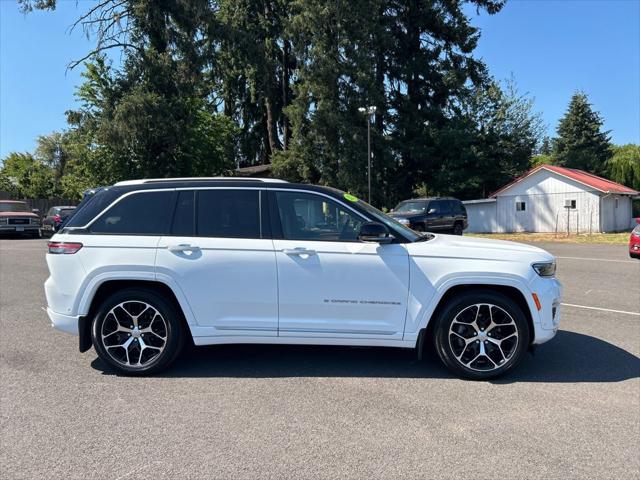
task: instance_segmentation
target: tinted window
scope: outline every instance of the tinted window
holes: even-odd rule
[[[172,235],[183,236],[193,236],[195,231],[195,210],[194,206],[195,196],[195,191],[181,191],[178,193],[171,232]]]
[[[68,221],[65,226],[74,228],[83,227],[91,221],[96,216],[127,191],[117,187],[110,187],[108,188],[101,188],[89,191],[90,193],[85,193],[83,199],[77,207]]]
[[[442,212],[442,206],[440,201],[430,201],[429,203],[428,210],[429,214],[441,214]]]
[[[162,234],[167,231],[173,208],[174,191],[165,192],[142,192],[132,194],[123,198],[95,221],[89,228],[92,233],[147,235]]]
[[[258,190],[203,190],[197,192],[197,235],[201,236],[227,238],[260,238],[260,206]]]
[[[441,206],[442,210],[441,214],[445,215],[449,215],[452,214],[452,209],[453,205],[452,204],[453,202],[447,200],[445,201],[440,201]]]
[[[283,233],[283,238],[294,240],[339,241],[357,241],[358,233],[361,225],[365,222],[363,218],[334,201],[322,196],[298,192],[276,192],[278,211]]]

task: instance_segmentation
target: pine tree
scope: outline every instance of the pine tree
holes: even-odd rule
[[[607,162],[611,155],[611,148],[609,131],[602,131],[603,121],[599,113],[593,110],[586,94],[582,92],[576,92],[572,97],[566,114],[560,121],[558,128],[558,137],[554,142],[554,158],[557,165],[584,170],[599,175],[605,174],[607,169]]]

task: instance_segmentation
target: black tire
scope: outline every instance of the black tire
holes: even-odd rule
[[[418,232],[422,232],[421,233],[426,231],[424,225],[420,224],[417,224],[411,227],[414,231]]]
[[[454,225],[452,232],[455,235],[463,235],[463,229],[464,231],[463,224],[460,222],[455,222]]]
[[[517,303],[501,293],[488,290],[476,290],[457,296],[449,301],[435,318],[434,341],[437,354],[446,367],[459,377],[476,380],[487,380],[503,375],[515,367],[523,358],[529,346],[530,336],[528,323],[524,313]],[[488,316],[495,325],[488,330]],[[483,328],[480,332],[476,327]],[[468,322],[473,318],[473,324]],[[515,337],[512,332],[518,333]]]
[[[183,347],[185,334],[180,313],[173,304],[165,299],[153,290],[140,288],[130,288],[121,290],[109,296],[100,306],[94,318],[91,331],[93,345],[100,359],[119,373],[134,376],[143,376],[155,374],[165,369],[176,359]],[[127,328],[134,325],[122,325],[122,323],[136,322],[135,329]],[[116,331],[118,325],[125,327],[127,331]],[[121,345],[130,340],[126,348]],[[147,334],[146,342],[143,338]]]

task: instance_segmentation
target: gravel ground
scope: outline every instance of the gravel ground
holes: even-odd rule
[[[42,285],[47,275],[43,240],[0,239],[0,477],[4,479],[271,478],[640,478],[640,315],[565,306],[559,335],[529,355],[517,370],[499,381],[484,383],[456,380],[434,359],[416,362],[412,352],[398,349],[272,346],[226,346],[189,350],[166,375],[149,378],[128,378],[112,375],[91,351],[80,355],[75,338],[53,330],[41,308],[45,303]],[[640,313],[640,261],[630,261],[624,246],[548,244],[542,246],[559,256],[559,276],[565,286],[565,303]]]

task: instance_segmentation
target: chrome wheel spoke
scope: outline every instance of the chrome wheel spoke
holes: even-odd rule
[[[451,324],[449,331],[449,345],[457,361],[467,368],[478,371],[490,371],[502,367],[513,355],[517,348],[519,339],[517,325],[509,313],[501,307],[491,304],[484,303],[467,306],[457,314]]]
[[[130,367],[143,367],[154,361],[166,347],[168,324],[155,307],[145,302],[132,300],[120,303],[112,308],[107,314],[102,324],[101,333],[102,342],[107,352],[113,360],[122,365]]]

